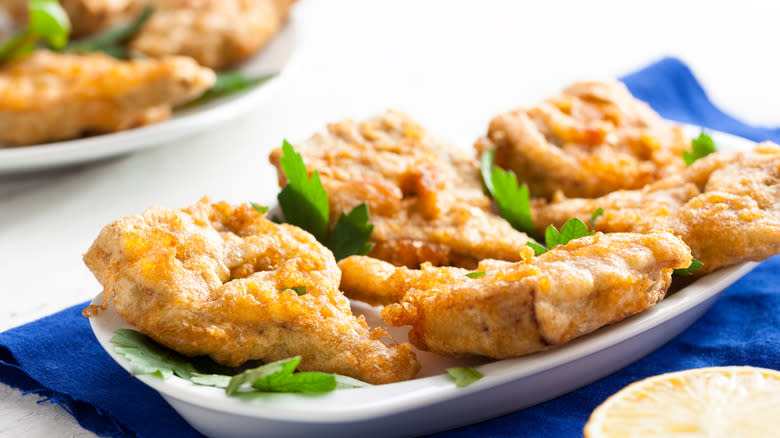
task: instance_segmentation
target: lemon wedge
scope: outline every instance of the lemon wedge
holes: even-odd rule
[[[780,437],[780,372],[761,368],[734,366],[694,369],[655,376],[633,383],[612,396],[594,410],[583,432],[586,438],[682,437],[689,438],[747,438]]]

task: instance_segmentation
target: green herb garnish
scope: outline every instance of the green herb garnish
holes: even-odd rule
[[[218,72],[215,83],[199,97],[193,101],[185,104],[186,107],[202,104],[213,100],[219,98],[235,94],[247,90],[263,83],[277,76],[279,73],[272,73],[255,76],[250,76],[241,72],[233,71],[228,72]]]
[[[167,379],[174,374],[197,385],[225,388],[227,395],[256,396],[271,392],[300,393],[320,393],[334,390],[372,386],[367,383],[342,375],[316,372],[294,372],[301,359],[299,356],[270,363],[248,370],[220,366],[207,357],[189,358],[158,344],[139,332],[128,329],[117,329],[111,341],[116,344],[115,351],[126,358],[130,364],[132,375],[148,374]]]
[[[530,206],[530,199],[529,190],[527,184],[519,185],[515,174],[511,171],[506,171],[494,165],[494,150],[484,151],[480,159],[481,171],[485,185],[494,198],[501,217],[508,221],[514,229],[533,235],[534,229]]]
[[[269,209],[268,207],[259,205],[253,202],[250,202],[250,204],[254,210],[261,214],[265,214]]]
[[[485,271],[475,271],[477,272],[472,272],[465,274],[466,277],[473,278],[478,278],[483,276],[487,274],[486,273]]]
[[[43,42],[53,49],[62,49],[67,43],[71,27],[67,14],[57,0],[30,0],[28,4],[29,12],[29,21],[27,27],[14,35],[6,41],[0,44],[0,62],[11,60],[28,54],[34,51],[39,43]]]
[[[708,135],[703,132],[701,132],[699,136],[691,141],[692,151],[683,151],[683,157],[688,167],[695,161],[712,153],[716,152],[716,148],[713,139]]]
[[[366,255],[373,245],[367,242],[373,229],[373,225],[369,223],[369,210],[365,201],[347,213],[342,212],[331,233],[328,228],[329,212],[328,196],[322,184],[317,170],[310,177],[300,154],[296,152],[291,144],[285,140],[282,147],[281,167],[288,182],[277,197],[286,222],[299,227],[311,233],[321,243],[328,247],[334,254],[337,261],[354,254]]]
[[[121,59],[127,59],[130,57],[127,51],[127,45],[142,29],[152,14],[153,10],[151,7],[146,7],[135,19],[134,21],[126,25],[109,29],[92,37],[69,43],[63,50],[69,52],[102,52],[110,56]]]
[[[603,207],[598,207],[592,214],[589,220],[590,229],[594,231],[595,233],[595,222],[597,218],[603,215],[604,211]]]
[[[588,230],[588,226],[581,220],[577,218],[571,218],[562,227],[559,232],[554,225],[549,225],[545,231],[545,239],[546,247],[533,242],[527,242],[527,245],[534,249],[535,255],[539,255],[543,254],[553,247],[566,244],[572,240],[587,236],[594,234]]]
[[[305,295],[307,293],[307,289],[306,286],[296,286],[298,287],[294,287],[286,288],[292,290],[299,296]]]
[[[475,382],[483,377],[483,376],[479,371],[474,368],[470,367],[455,367],[451,368],[447,368],[448,374],[454,379],[456,386],[460,387],[464,387],[469,385]]]
[[[694,258],[691,262],[687,268],[673,269],[673,275],[678,276],[688,276],[693,275],[694,272],[698,270],[703,266],[702,262]]]

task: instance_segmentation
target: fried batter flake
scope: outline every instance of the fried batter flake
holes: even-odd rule
[[[697,273],[710,272],[718,268],[750,260],[758,261],[780,252],[780,146],[768,142],[760,144],[750,151],[740,152],[717,152],[700,159],[680,174],[659,181],[642,189],[617,191],[596,199],[570,199],[560,196],[548,204],[536,203],[534,210],[534,221],[540,231],[550,224],[559,226],[573,216],[586,220],[596,208],[604,208],[604,214],[595,221],[596,230],[607,232],[650,232],[656,230],[669,230],[691,247],[694,257],[705,264]]]
[[[71,35],[77,37],[91,34],[103,30],[116,23],[134,17],[150,0],[59,0],[62,6],[66,12],[71,23]],[[28,6],[29,0],[3,0],[1,7],[4,7],[15,22],[20,25],[24,25],[29,17]]]
[[[370,255],[398,265],[417,267],[424,262],[473,268],[480,259],[491,258],[515,261],[522,259],[528,238],[525,234],[515,230],[503,219],[491,211],[491,200],[485,195],[477,162],[459,149],[434,139],[422,127],[400,112],[388,111],[383,115],[360,122],[348,120],[328,125],[327,130],[296,146],[310,173],[318,171],[329,198],[331,228],[341,215],[363,202],[368,204],[374,229],[369,241],[376,243]],[[281,149],[275,149],[269,158],[277,168],[280,186],[287,184],[280,165]]]
[[[364,284],[361,299],[372,295],[377,302],[392,297],[401,301],[387,306],[382,311],[383,320],[391,326],[412,325],[408,339],[418,348],[442,354],[460,355],[471,354],[500,359],[526,354],[556,346],[649,308],[662,300],[670,284],[673,269],[687,267],[691,260],[690,249],[671,233],[661,232],[646,235],[629,233],[598,234],[570,241],[567,245],[555,247],[546,253],[519,263],[491,260],[482,261],[477,269],[486,273],[478,278],[465,277],[467,270],[450,267],[436,268],[426,265],[420,270],[412,270],[362,256],[352,256],[340,262],[345,284]]]
[[[209,204],[206,199],[182,211],[154,206],[141,215],[126,217],[106,226],[84,257],[84,261],[104,288],[103,304],[85,309],[85,316],[93,316],[111,304],[123,318],[156,341],[185,355],[207,355],[222,365],[237,366],[252,358],[268,362],[302,355],[300,369],[339,373],[377,384],[409,379],[417,373],[419,366],[409,344],[387,345],[378,339],[387,334],[382,330],[370,331],[363,317],[353,317],[348,301],[338,289],[341,275],[332,254],[304,230],[285,224],[274,224],[248,205],[233,207],[225,203]],[[302,286],[307,290],[302,296],[291,289]]]
[[[168,55],[185,55],[196,59],[200,64],[216,69],[225,68],[244,60],[262,48],[279,29],[286,20],[291,7],[296,0],[153,0],[154,13],[139,35],[131,44],[132,49],[152,57],[162,57]]]
[[[183,57],[170,57],[158,60],[149,59],[129,61],[121,61],[99,53],[85,54],[54,53],[40,49],[29,56],[0,68],[0,142],[12,145],[25,145],[76,138],[82,135],[115,132],[164,120],[170,116],[172,106],[200,95],[214,83],[215,75],[211,70],[198,66],[193,60]]]
[[[497,116],[491,121],[487,135],[476,142],[475,147],[479,153],[495,148],[495,164],[501,167],[513,170],[520,180],[528,184],[531,196],[550,199],[558,190],[571,197],[595,197],[620,189],[640,188],[660,178],[679,172],[686,167],[681,152],[688,147],[680,127],[670,126],[646,104],[633,98],[625,86],[617,81],[601,82],[578,82],[563,91],[560,95],[548,99],[534,107],[517,109]]]

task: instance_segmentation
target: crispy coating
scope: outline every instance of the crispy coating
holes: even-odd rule
[[[29,56],[0,68],[0,142],[12,145],[25,145],[76,138],[82,135],[115,132],[160,121],[169,118],[172,106],[198,96],[214,83],[215,75],[211,70],[198,66],[193,60],[183,57],[172,57],[156,60],[121,61],[99,53],[85,54],[56,53],[40,50]]]
[[[248,205],[233,207],[224,203],[210,204],[204,200],[189,208],[180,210],[155,207],[138,216],[126,217],[106,226],[84,257],[84,261],[104,288],[103,304],[85,309],[85,315],[93,316],[111,304],[122,317],[158,342],[186,355],[208,355],[221,365],[236,366],[250,359],[272,361],[302,355],[301,369],[338,373],[373,383],[385,383],[412,378],[420,368],[409,344],[387,346],[379,338],[387,334],[382,330],[370,331],[363,318],[353,317],[348,301],[339,290],[340,273],[332,254],[304,230],[285,224],[278,225],[267,220]],[[300,295],[289,288],[305,286],[307,293]]]
[[[495,148],[495,164],[501,167],[513,170],[520,180],[526,182],[533,197],[551,198],[558,190],[571,197],[596,197],[620,189],[640,188],[660,178],[679,172],[685,167],[681,152],[688,146],[679,127],[671,126],[643,102],[634,99],[623,84],[615,81],[602,82],[577,82],[559,94],[531,108],[522,108],[499,115],[492,120],[486,137],[479,139],[475,146],[479,153]]]
[[[780,146],[763,142],[750,151],[712,154],[698,160],[679,175],[667,178],[642,189],[617,191],[596,199],[567,199],[561,196],[549,204],[537,203],[534,209],[534,221],[540,231],[549,224],[559,226],[573,216],[585,220],[599,207],[604,208],[604,214],[595,223],[596,229],[604,232],[669,230],[683,240],[692,248],[693,256],[705,264],[697,273],[711,272],[717,268],[751,260],[758,261],[780,252]]]
[[[169,55],[181,55],[193,57],[201,64],[216,69],[225,68],[244,60],[262,48],[280,28],[287,18],[290,8],[296,0],[152,0],[155,12],[136,39],[131,44],[132,49],[152,57],[161,57]]]
[[[60,0],[61,4],[67,13],[71,23],[71,35],[77,37],[91,34],[103,30],[116,23],[134,17],[150,0]],[[28,19],[28,6],[29,0],[3,0],[2,5],[18,25],[24,25]]]
[[[384,321],[393,326],[412,325],[408,339],[419,348],[441,354],[478,355],[499,359],[526,354],[556,346],[647,309],[662,300],[670,284],[673,269],[688,266],[691,260],[690,250],[682,241],[669,233],[661,232],[647,235],[630,233],[598,234],[571,241],[566,246],[559,246],[540,256],[516,263],[492,260],[482,261],[476,270],[486,272],[482,277],[470,278],[464,275],[470,271],[451,267],[436,268],[425,265],[421,271],[394,267],[384,262],[366,257],[354,256],[340,262],[346,282],[364,283],[367,295],[380,290],[383,296],[401,297],[400,302],[384,307],[382,314]]]
[[[484,194],[477,161],[454,147],[434,139],[419,125],[400,112],[388,111],[383,115],[360,122],[348,120],[328,125],[327,130],[296,146],[310,172],[318,171],[329,196],[331,227],[341,214],[364,202],[368,204],[372,223],[375,227],[370,240],[376,244],[370,255],[398,265],[417,267],[424,261],[438,265],[475,266],[480,259],[489,258],[517,261],[522,259],[529,237],[513,229],[507,222],[491,211],[491,200]],[[270,160],[276,166],[281,187],[287,184],[280,166],[281,148],[271,152]]]

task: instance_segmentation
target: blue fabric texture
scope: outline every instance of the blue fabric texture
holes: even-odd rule
[[[632,382],[661,373],[705,366],[748,365],[780,369],[780,303],[777,284],[780,280],[780,257],[775,257],[762,263],[752,272],[726,290],[710,311],[685,332],[658,350],[622,370],[592,384],[540,405],[485,422],[435,435],[439,437],[526,437],[530,436],[563,437],[581,436],[582,429],[592,410],[609,396]],[[186,424],[159,395],[123,370],[103,351],[92,334],[87,320],[80,313],[87,303],[82,303],[53,315],[0,334],[0,381],[61,405],[73,415],[82,426],[100,435],[119,437],[201,437],[199,433]],[[731,117],[714,107],[689,69],[677,59],[667,58],[622,78],[633,94],[648,103],[664,117],[727,132],[756,141],[771,140],[780,143],[780,130],[749,126]]]

